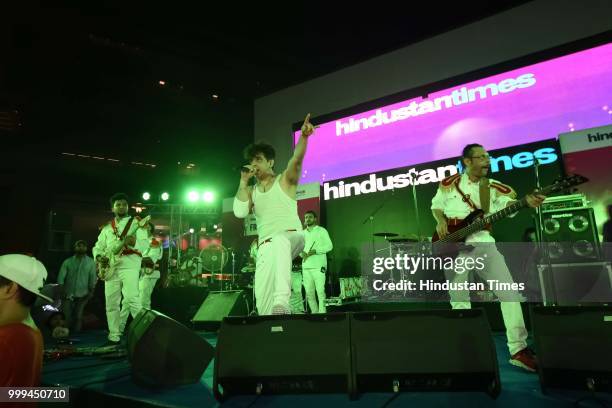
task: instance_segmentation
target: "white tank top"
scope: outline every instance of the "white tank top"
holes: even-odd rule
[[[277,175],[270,190],[264,193],[258,190],[257,186],[253,187],[252,200],[254,207],[254,213],[256,217],[257,228],[259,243],[271,237],[277,233],[289,230],[302,231],[302,225],[297,212],[297,201],[289,197],[282,189],[280,185],[280,178],[283,175]]]

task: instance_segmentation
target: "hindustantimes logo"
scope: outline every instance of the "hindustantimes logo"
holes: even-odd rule
[[[342,198],[388,190],[402,189],[412,185],[422,185],[441,181],[445,178],[464,170],[460,159],[456,164],[418,170],[413,168],[399,174],[389,175],[380,178],[374,173],[365,176],[363,181],[344,182],[343,180],[323,183],[323,196],[325,200]],[[501,155],[490,159],[491,172],[495,173],[502,170],[509,171],[515,168],[525,168],[533,165],[536,159],[540,165],[550,164],[557,161],[558,157],[554,148],[548,147],[529,152],[519,152],[512,155]]]
[[[377,109],[375,113],[369,117],[353,118],[344,121],[336,120],[336,136],[340,136],[354,133],[364,130],[394,123],[400,121],[465,104],[467,104],[530,87],[536,84],[535,74],[527,73],[514,78],[507,78],[495,83],[491,83],[473,88],[462,87],[452,90],[449,94],[439,96],[431,100],[414,99],[405,102],[405,106],[390,110]]]
[[[612,139],[612,132],[604,133],[596,132],[598,133],[594,134],[589,133],[586,135],[588,139],[589,143],[600,142],[607,140]]]

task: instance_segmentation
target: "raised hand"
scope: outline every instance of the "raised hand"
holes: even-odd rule
[[[301,128],[301,134],[302,136],[307,138],[308,137],[314,133],[314,127],[310,122],[310,113],[308,113]]]

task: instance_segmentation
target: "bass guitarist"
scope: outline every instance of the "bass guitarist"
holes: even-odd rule
[[[124,246],[120,256],[117,260],[112,273],[105,280],[105,289],[106,311],[109,330],[108,340],[105,345],[118,345],[121,337],[120,326],[120,310],[122,295],[125,299],[125,304],[134,318],[142,307],[139,296],[139,277],[141,265],[142,255],[149,247],[150,241],[146,228],[136,228],[134,235],[126,233],[134,228],[132,224],[140,222],[139,217],[132,217],[128,215],[128,197],[122,193],[117,193],[111,197],[110,202],[114,218],[102,227],[96,243],[92,251],[99,268],[109,262],[111,248],[120,240],[124,240]]]
[[[456,174],[441,181],[436,194],[432,200],[431,208],[437,224],[436,231],[439,238],[444,238],[472,212],[480,208],[486,214],[501,210],[515,202],[516,194],[511,187],[486,177],[490,168],[490,157],[482,145],[470,144],[463,149],[462,158],[465,169],[464,174]],[[445,270],[446,278],[451,285],[450,296],[452,309],[467,309],[471,308],[469,291],[465,289],[453,289],[453,283],[455,288],[467,287],[470,273],[476,273],[484,280],[492,280],[504,284],[513,284],[513,279],[502,255],[495,246],[495,240],[488,229],[483,229],[466,237],[465,244],[470,244],[474,250],[460,252],[458,257],[485,260],[479,263],[485,267],[480,269],[475,268],[470,271],[460,270]],[[509,363],[534,373],[537,367],[535,356],[526,343],[527,335],[520,302],[522,297],[517,291],[507,290],[493,290],[500,302],[503,319],[506,328],[507,342],[511,358]],[[545,197],[539,194],[526,195],[527,206],[534,208],[540,206]]]

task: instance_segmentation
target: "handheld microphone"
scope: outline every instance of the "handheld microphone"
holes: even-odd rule
[[[247,172],[251,171],[247,164],[243,164],[238,166],[237,166],[233,168],[234,171]]]

